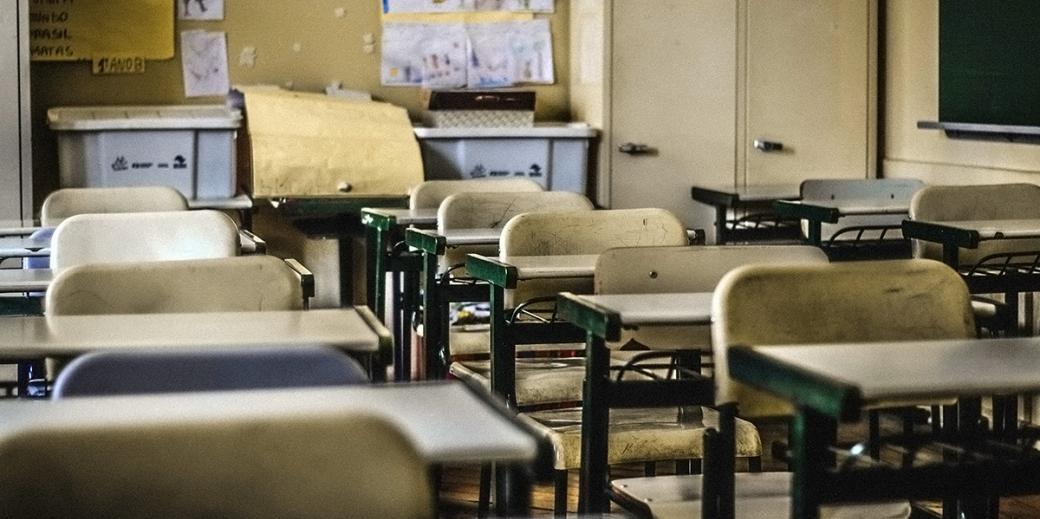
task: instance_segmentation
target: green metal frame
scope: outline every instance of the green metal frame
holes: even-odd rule
[[[808,242],[815,246],[820,246],[822,242],[822,223],[837,223],[842,215],[836,208],[815,205],[799,201],[788,201],[780,200],[773,203],[774,209],[779,216],[807,220],[808,224]]]
[[[581,328],[591,334],[609,341],[618,341],[621,337],[621,319],[617,313],[592,303],[587,300],[568,292],[558,294],[557,303],[558,312],[561,318]]]

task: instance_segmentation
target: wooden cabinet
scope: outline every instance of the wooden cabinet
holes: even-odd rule
[[[0,7],[0,220],[10,220],[32,217],[31,145],[29,89],[28,18],[28,0],[4,1]]]
[[[600,85],[581,84],[587,76],[589,43],[600,40],[585,33],[589,24],[572,23],[572,71],[572,104],[574,113],[604,127],[599,166],[599,202],[615,208],[650,206],[666,207],[682,217],[689,226],[707,229],[712,240],[714,212],[690,199],[691,184],[736,186],[793,182],[812,177],[866,178],[875,173],[877,0],[663,0],[651,3],[618,1],[593,2],[571,0],[572,17],[579,20],[602,16],[603,73]],[[762,151],[754,147],[756,139],[783,144],[782,151]],[[586,115],[603,113],[599,121]]]

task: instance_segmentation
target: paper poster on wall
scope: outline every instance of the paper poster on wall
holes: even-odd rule
[[[68,61],[97,59],[109,56],[131,57],[156,60],[170,59],[174,58],[174,0],[52,0],[30,2],[30,45],[31,59],[38,61]]]
[[[384,23],[382,50],[382,84],[389,86],[422,86],[430,88],[452,88],[467,87],[476,88],[501,87],[519,84],[550,84],[554,82],[552,40],[548,19],[534,21],[472,24]]]
[[[474,24],[466,26],[469,39],[468,86],[472,88],[500,87],[523,83],[532,84],[553,84],[554,78],[552,44],[549,20],[534,20],[529,22]]]
[[[222,96],[228,93],[229,87],[226,36],[224,32],[211,32],[197,30],[181,32],[181,53],[185,92],[185,97]]]
[[[383,13],[453,13],[483,11],[531,12],[542,13],[554,13],[554,0],[383,0]]]
[[[178,19],[183,20],[224,20],[224,0],[177,0],[177,7]]]
[[[467,38],[465,26],[460,24],[385,23],[383,27],[381,80],[383,85],[395,86],[421,86],[433,88],[455,88],[465,86],[467,79]]]

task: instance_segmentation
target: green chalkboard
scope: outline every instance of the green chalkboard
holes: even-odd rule
[[[1030,126],[1040,126],[1040,0],[940,0],[939,30],[939,120],[945,122]]]

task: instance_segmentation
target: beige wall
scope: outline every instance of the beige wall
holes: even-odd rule
[[[265,0],[226,0],[226,19],[221,22],[178,22],[178,29],[222,30],[227,32],[231,83],[291,83],[295,90],[320,91],[331,81],[341,81],[346,88],[370,91],[378,98],[407,108],[416,117],[420,106],[418,88],[409,87],[380,87],[380,51],[365,55],[362,48],[364,34],[372,33],[378,43],[380,36],[380,0],[295,0],[287,3]],[[168,61],[149,61],[146,74],[126,76],[92,76],[87,62],[33,62],[31,71],[34,132],[34,170],[37,204],[57,186],[55,137],[46,127],[45,109],[55,106],[78,105],[211,103],[222,102],[220,98],[184,99],[179,58]],[[568,94],[569,70],[569,5],[567,0],[557,0],[555,14],[550,16],[554,41],[556,85],[533,87],[537,94],[537,117],[542,120],[566,120],[569,116]],[[257,55],[255,68],[240,67],[238,59],[243,47],[256,47]],[[333,13],[338,6],[346,8],[346,16],[338,19]],[[295,43],[301,44],[299,53],[292,50]]]
[[[1040,183],[1040,146],[986,141],[949,139],[941,131],[916,129],[918,120],[938,120],[938,0],[896,0],[887,2],[887,73],[885,78],[884,145],[883,175],[890,177],[917,177],[929,183],[942,184],[962,184],[1016,182]]]

